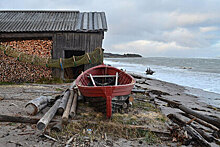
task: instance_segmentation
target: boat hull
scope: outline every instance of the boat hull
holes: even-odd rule
[[[110,118],[112,114],[112,107],[111,102],[113,97],[117,96],[128,95],[130,94],[135,82],[133,77],[118,69],[113,67],[109,66],[103,64],[103,65],[96,66],[87,70],[79,76],[76,80],[76,84],[78,87],[82,95],[86,97],[102,97],[106,98],[106,114],[108,118]],[[116,75],[117,72],[118,74],[118,82],[116,85],[102,86],[98,86],[90,85],[89,87],[89,83],[91,83],[91,80],[88,75]]]

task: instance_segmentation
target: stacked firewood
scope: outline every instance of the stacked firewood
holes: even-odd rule
[[[5,52],[0,51],[0,81],[3,82],[33,82],[43,77],[46,78],[51,78],[52,70],[52,69],[45,67],[38,66],[27,63],[21,62],[16,58],[10,57],[9,57],[3,53]],[[35,55],[40,57],[44,57],[51,58],[52,42],[51,40],[15,40],[17,41],[11,40],[13,41],[6,41],[0,42],[0,45],[7,46],[9,46],[17,51],[25,53],[31,55]]]

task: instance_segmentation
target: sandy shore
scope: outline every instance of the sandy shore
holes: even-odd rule
[[[33,84],[25,84],[23,85],[0,85],[0,114],[13,115],[22,115],[26,114],[24,109],[26,102],[39,96],[43,94],[43,95],[48,94],[48,90],[52,95],[52,92],[62,92],[63,89],[67,88],[70,84],[51,85]],[[193,109],[198,112],[206,115],[220,117],[220,113],[219,109],[214,108],[205,103],[201,101],[199,97],[189,94],[189,89],[185,87],[181,86],[175,84],[162,81],[148,78],[136,78],[135,88],[139,89],[152,90],[160,92],[162,97],[171,100],[178,102],[184,105],[189,108]],[[43,137],[41,137],[41,133],[36,130],[35,125],[29,125],[10,123],[0,123],[0,146],[47,146],[57,146],[61,145],[58,142],[54,142]],[[167,115],[171,113],[173,114],[177,114],[182,111],[178,109],[168,107],[166,103],[159,100],[155,99],[155,103],[158,104],[163,114]],[[129,146],[146,146],[146,144],[141,144],[137,141],[124,140],[122,141],[119,140],[112,143],[115,146],[122,146],[124,145]],[[165,146],[173,143],[171,139],[168,143],[166,142],[158,146]],[[47,93],[34,93],[34,91],[47,91]],[[46,110],[38,114],[37,117],[41,117]],[[149,111],[142,111],[145,113],[152,113]],[[128,112],[132,115],[135,112]],[[133,98],[138,99],[138,96]],[[142,96],[147,99],[145,95]]]

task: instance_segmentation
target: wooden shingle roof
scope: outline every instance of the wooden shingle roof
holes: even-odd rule
[[[89,12],[69,11],[0,11],[0,32],[6,32],[4,33],[11,32],[60,32],[64,31],[83,32],[98,32],[107,31],[107,24],[105,14],[104,12]]]

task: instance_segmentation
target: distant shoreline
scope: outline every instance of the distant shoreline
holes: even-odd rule
[[[137,57],[141,58],[142,56],[138,54],[129,54],[131,53],[123,54],[124,55],[120,54],[106,53],[104,53],[104,58],[130,58]]]

